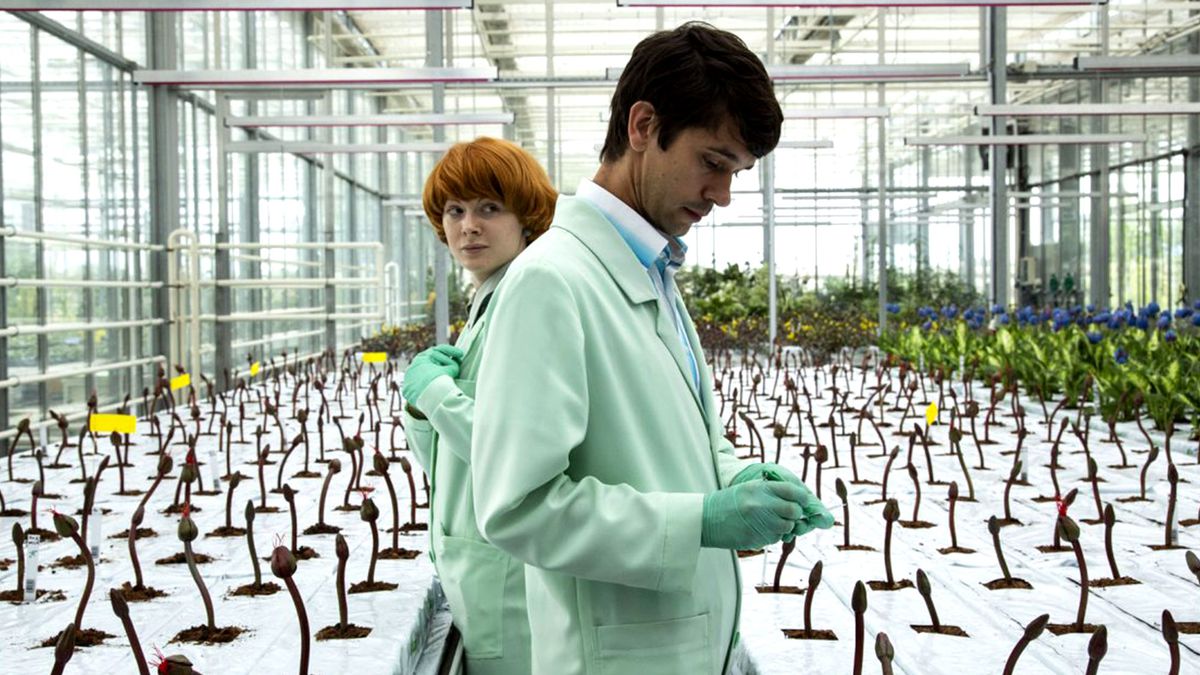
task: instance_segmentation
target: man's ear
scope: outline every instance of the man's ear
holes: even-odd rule
[[[638,101],[631,106],[628,117],[628,126],[627,131],[629,139],[630,149],[636,152],[644,152],[655,134],[657,127],[657,120],[653,105],[645,101]]]

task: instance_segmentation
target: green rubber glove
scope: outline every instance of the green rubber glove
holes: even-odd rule
[[[756,480],[725,488],[706,495],[703,502],[701,543],[702,547],[741,550],[757,549],[779,541],[785,535],[791,533],[803,513],[799,503],[801,495],[799,488],[786,481],[766,481]]]
[[[414,404],[432,381],[438,377],[445,375],[454,378],[458,376],[460,369],[459,361],[441,350],[445,348],[456,349],[448,346],[439,345],[426,350],[418,354],[412,361],[405,372],[402,384],[402,395],[410,404]],[[457,350],[460,355],[462,350]]]
[[[787,542],[793,538],[806,534],[814,529],[830,529],[834,523],[834,517],[794,473],[785,467],[774,463],[757,463],[747,467],[737,474],[731,484],[736,485],[754,480],[779,481],[788,482],[801,488],[801,498],[799,502],[804,514],[796,523],[792,532],[784,536],[783,541]]]

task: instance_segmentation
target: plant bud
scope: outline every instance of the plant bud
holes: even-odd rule
[[[172,470],[173,466],[173,460],[169,454],[164,453],[160,456],[157,467],[158,476],[164,476]]]
[[[822,578],[823,568],[823,561],[817,561],[814,565],[810,572],[808,583],[809,591],[810,592],[820,584]]]
[[[1111,528],[1115,522],[1115,512],[1111,504],[1106,504],[1104,511],[1104,523],[1107,527]]]
[[[862,581],[858,581],[855,586],[852,595],[852,609],[857,614],[864,614],[867,608],[867,594],[866,587]]]
[[[1044,614],[1031,621],[1026,627],[1024,633],[1024,638],[1027,642],[1035,640],[1041,635],[1050,619],[1050,614]]]
[[[1078,494],[1078,488],[1073,488],[1062,500],[1065,506],[1070,507],[1075,500]]]
[[[115,588],[111,588],[109,594],[110,600],[114,614],[123,621],[128,620],[129,616],[129,610],[127,602],[119,589]]]
[[[344,561],[348,559],[349,555],[349,550],[348,545],[343,535],[337,533],[335,540],[335,555],[339,561]]]
[[[1170,645],[1175,645],[1178,641],[1178,630],[1176,622],[1169,610],[1163,610],[1162,617],[1162,633],[1166,642]]]
[[[988,527],[989,533],[994,536],[998,535],[1001,528],[997,519],[995,516],[990,516],[988,522]]]
[[[957,500],[959,496],[959,489],[958,485],[956,481],[952,481],[948,489],[948,496],[950,500]]]
[[[1107,637],[1107,626],[1101,625],[1091,638],[1088,645],[1088,654],[1090,659],[1097,662],[1104,658],[1108,648]]]
[[[403,472],[407,474],[411,473],[412,469],[411,464],[408,459],[404,457],[400,457],[400,462]]]
[[[243,479],[242,474],[238,473],[233,473],[230,477],[228,481],[230,490],[235,490]]]
[[[40,498],[44,493],[43,483],[39,480],[40,481],[35,481],[32,487],[32,496]]]
[[[177,535],[180,541],[187,543],[195,540],[198,536],[198,529],[196,525],[189,515],[184,515],[181,519],[177,528]]]
[[[198,477],[195,465],[191,463],[185,463],[181,471],[181,478],[185,484],[189,484],[195,481]]]
[[[1175,464],[1171,464],[1168,468],[1168,480],[1173,486],[1178,483],[1179,479],[1178,471]]]
[[[56,643],[55,650],[55,660],[60,663],[64,663],[70,659],[73,652],[76,638],[77,628],[73,622],[68,624],[59,637]]]
[[[245,509],[244,513],[246,522],[248,527],[252,525],[255,518],[255,514],[254,505],[252,500],[248,500]]]
[[[894,522],[899,519],[900,513],[898,502],[896,499],[892,498],[886,502],[883,512],[884,519],[888,522]]]
[[[838,478],[835,483],[835,491],[838,496],[841,500],[845,501],[847,497],[847,489],[845,484],[842,479]]]
[[[1058,533],[1061,538],[1073,544],[1077,542],[1080,535],[1080,530],[1077,524],[1068,516],[1060,516],[1058,524]]]
[[[373,465],[376,472],[380,474],[388,474],[388,461],[382,454],[377,451],[374,456],[373,461]]]
[[[294,502],[294,498],[296,493],[294,489],[290,487],[290,485],[285,483],[281,488],[281,492],[286,502],[290,505]]]
[[[875,651],[877,658],[882,662],[889,662],[893,660],[894,656],[894,648],[886,633],[880,632],[876,637]]]
[[[379,511],[371,498],[365,498],[360,508],[360,517],[363,522],[373,522],[379,517]]]
[[[918,569],[916,574],[917,586],[919,593],[923,596],[928,598],[931,594],[931,585],[927,575],[922,569]]]
[[[286,546],[281,545],[276,547],[272,553],[270,563],[271,569],[274,575],[279,578],[284,579],[290,578],[296,572],[296,559]]]
[[[53,517],[54,527],[59,536],[64,537],[70,537],[78,531],[78,524],[76,520],[70,516],[62,513],[54,512]]]
[[[906,467],[909,478],[915,482],[918,480],[918,473],[916,468],[914,464],[910,463]]]
[[[330,474],[338,474],[341,470],[341,462],[337,459],[330,459],[328,465],[328,469]]]
[[[143,506],[139,506],[134,513],[131,519],[131,527],[135,530],[140,527],[144,519],[145,510]],[[134,536],[131,531],[131,536]]]
[[[12,539],[15,546],[19,547],[23,545],[26,539],[25,533],[19,522],[14,522],[12,529]]]

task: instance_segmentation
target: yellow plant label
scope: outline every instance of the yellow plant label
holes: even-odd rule
[[[250,368],[250,373],[251,377],[257,376],[260,370],[260,362],[254,362]]]
[[[97,433],[106,433],[117,432],[125,434],[131,434],[135,432],[136,426],[136,417],[131,415],[111,414],[93,414],[90,418],[90,431]]]
[[[925,416],[927,423],[927,427],[932,426],[936,422],[938,415],[938,408],[936,403],[930,403],[925,412]]]
[[[387,361],[387,352],[364,352],[362,355],[362,361],[368,363],[382,363]]]
[[[178,376],[171,378],[170,383],[171,390],[174,391],[189,386],[191,383],[190,376],[187,372]]]

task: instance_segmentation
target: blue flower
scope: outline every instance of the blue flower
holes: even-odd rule
[[[1146,316],[1141,316],[1136,319],[1136,324],[1137,328],[1144,330],[1148,329],[1149,325],[1149,322]]]
[[[1165,329],[1169,327],[1171,323],[1171,315],[1166,313],[1160,315],[1157,322],[1157,327],[1161,330]]]
[[[999,325],[1009,325],[1011,320],[1008,314],[1004,313],[1001,313],[998,318]],[[1199,320],[1200,319],[1200,315],[1197,315]],[[1198,322],[1197,325],[1200,325]]]
[[[900,311],[900,307],[899,303],[888,303],[885,307],[888,312],[892,314],[898,314]]]
[[[1103,339],[1103,334],[1099,332],[1089,332],[1086,334],[1090,343],[1094,345],[1100,343]]]
[[[1177,335],[1174,329],[1168,329],[1164,334],[1164,338],[1166,342],[1171,343],[1175,342],[1177,339]]]
[[[1158,315],[1160,311],[1160,305],[1156,302],[1150,302],[1145,308],[1146,315],[1150,317],[1154,317]]]
[[[1174,318],[1179,319],[1183,319],[1190,318],[1195,312],[1190,308],[1184,307],[1185,308],[1180,308],[1175,311]]]
[[[1111,330],[1118,330],[1123,326],[1123,322],[1118,316],[1114,316],[1107,321],[1107,327]]]
[[[1089,303],[1086,307],[1086,311],[1089,313],[1094,313],[1096,309],[1096,308],[1095,304],[1093,304]]]
[[[1118,347],[1114,352],[1114,358],[1115,362],[1119,365],[1124,365],[1129,360],[1129,355],[1127,351],[1122,347]]]
[[[1193,326],[1200,327],[1200,313],[1193,315],[1192,320]]]
[[[1112,318],[1112,314],[1108,312],[1101,312],[1093,317],[1092,322],[1096,324],[1105,324],[1109,322]]]
[[[1000,304],[994,304],[991,310],[993,314],[1001,314],[1005,313],[1005,307]],[[1200,300],[1196,303],[1200,306]]]
[[[1193,305],[1193,309],[1197,311],[1200,311],[1200,300],[1196,300]]]
[[[951,304],[942,308],[942,315],[947,319],[951,319],[957,316],[958,312],[957,305]]]
[[[932,325],[931,321],[926,320],[922,325],[922,329],[927,331],[931,329]]]

